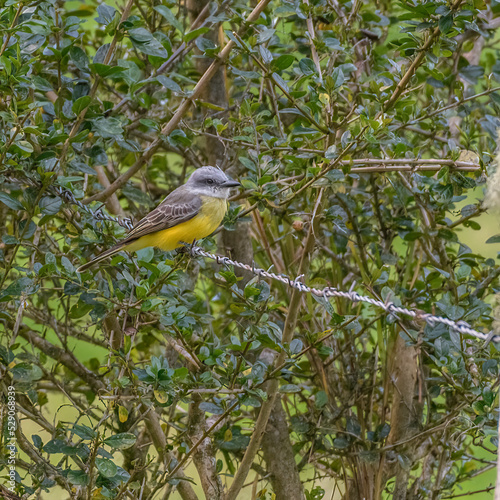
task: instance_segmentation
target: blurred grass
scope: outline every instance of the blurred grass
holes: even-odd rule
[[[486,241],[491,237],[500,233],[500,217],[498,213],[491,212],[481,214],[479,217],[472,219],[480,224],[481,230],[473,230],[469,228],[463,228],[460,232],[459,237],[460,241],[470,247],[472,252],[490,258],[496,259],[500,250],[500,244],[486,244]],[[458,208],[462,208],[463,206],[476,203],[484,198],[483,188],[477,188],[470,191],[466,200],[460,203]],[[451,217],[454,221],[460,216]]]

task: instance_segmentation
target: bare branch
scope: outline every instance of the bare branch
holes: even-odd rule
[[[203,489],[207,500],[219,500],[223,499],[223,486],[217,472],[215,451],[210,436],[203,437],[206,430],[207,424],[204,411],[199,408],[203,398],[198,394],[193,394],[191,398],[192,400],[189,406],[188,419],[188,432],[192,442],[199,442],[200,444],[192,455],[194,463],[198,472]]]

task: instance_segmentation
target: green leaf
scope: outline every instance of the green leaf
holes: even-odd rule
[[[453,15],[450,13],[444,16],[441,16],[438,23],[440,31],[443,33],[447,33],[453,25]]]
[[[15,245],[19,243],[19,241],[16,237],[12,235],[5,234],[3,235],[2,236],[2,242],[6,245]]]
[[[87,304],[81,301],[80,301],[76,304],[71,307],[69,315],[71,319],[78,319],[84,316],[93,309],[93,305]]]
[[[272,77],[276,83],[280,86],[280,88],[287,92],[289,91],[288,85],[287,84],[283,78],[281,76],[274,72],[273,74],[272,72]]]
[[[24,211],[25,209],[21,203],[15,198],[8,194],[3,192],[0,192],[0,201],[2,202],[8,207],[14,210],[22,210]]]
[[[301,392],[301,387],[295,384],[286,384],[280,387],[280,392],[283,393],[297,393]]]
[[[481,66],[473,65],[469,65],[460,69],[459,74],[467,81],[472,84],[477,84],[479,79],[484,75],[484,68]]]
[[[65,295],[78,295],[82,290],[79,284],[68,281],[64,284],[64,288],[63,290]]]
[[[107,56],[107,54],[110,48],[110,44],[106,44],[100,45],[96,52],[93,59],[93,63],[96,64],[103,64]]]
[[[222,407],[213,403],[209,402],[201,402],[199,406],[200,410],[201,410],[208,413],[219,415],[223,413],[224,413],[224,411]]]
[[[106,25],[110,24],[113,20],[117,11],[116,9],[103,3],[97,6],[97,11],[99,15],[96,19],[95,17],[96,22],[101,24]]]
[[[79,47],[71,46],[69,53],[70,57],[76,67],[82,71],[86,72],[90,71],[88,65],[89,61],[88,57],[84,51]]]
[[[113,66],[107,65],[100,63],[94,63],[89,65],[90,69],[95,73],[100,76],[104,78],[110,77],[121,73],[127,70],[127,68],[123,66]]]
[[[89,106],[91,101],[91,97],[89,96],[83,96],[79,98],[73,103],[72,108],[73,113],[78,116],[83,110]]]
[[[150,32],[143,28],[136,28],[128,31],[132,43],[136,49],[145,54],[157,57],[168,58],[168,52],[158,40],[156,40]]]
[[[77,486],[85,486],[89,484],[89,476],[84,471],[78,470],[69,470],[67,474],[67,478],[69,483]]]
[[[48,91],[53,91],[53,88],[51,84],[45,79],[39,76],[33,76],[31,80],[36,90],[47,92]]]
[[[349,447],[350,443],[345,437],[337,437],[333,440],[333,444],[335,448],[340,449],[344,449],[348,447]]]
[[[258,34],[257,39],[257,44],[261,44],[266,42],[271,39],[274,34],[275,34],[276,30],[272,28],[265,28]]]
[[[57,197],[44,197],[40,200],[39,204],[42,214],[47,215],[54,215],[58,213],[62,205],[62,200]]]
[[[53,439],[46,443],[43,447],[43,451],[49,454],[62,453],[63,447],[65,446],[65,442],[59,439]]]
[[[94,430],[87,426],[79,424],[74,424],[72,429],[74,433],[82,439],[85,440],[91,440],[95,438],[97,434]]]
[[[157,5],[152,8],[156,11],[166,19],[168,23],[181,33],[185,32],[184,31],[183,25],[180,23],[169,8],[163,5]]]
[[[184,40],[186,43],[211,30],[207,27],[202,27],[191,31],[187,33],[184,37]]]
[[[137,258],[138,261],[142,261],[148,263],[153,259],[154,255],[154,251],[153,247],[146,247],[146,248],[139,250],[136,252]]]
[[[93,168],[82,162],[80,161],[74,160],[70,162],[70,164],[71,168],[79,172],[81,172],[90,175],[97,175],[97,173]],[[88,136],[88,132],[86,132],[87,137]]]
[[[43,374],[42,369],[38,366],[33,364],[23,363],[18,363],[11,369],[11,373],[14,380],[19,383],[31,383],[42,378]]]
[[[99,117],[91,121],[95,132],[104,138],[122,138],[123,130],[121,122],[118,118],[112,117]]]
[[[276,59],[272,61],[272,68],[277,71],[283,71],[294,63],[295,59],[294,55],[284,54],[286,55],[282,55]]]
[[[180,145],[185,146],[189,146],[191,145],[191,141],[182,130],[178,129],[176,129],[169,135],[168,139],[171,144],[176,146]]]
[[[106,458],[96,458],[96,466],[98,470],[101,475],[107,478],[113,478],[118,473],[118,468],[116,464],[110,460]]]
[[[2,291],[2,297],[7,295],[12,296],[19,296],[23,293],[32,293],[37,289],[33,284],[33,280],[25,276],[16,280],[9,284],[9,285],[6,289]]]
[[[323,408],[327,403],[328,401],[328,397],[325,391],[321,390],[316,393],[315,398],[315,407],[319,409]]]
[[[496,243],[500,243],[500,234],[490,237],[487,241],[486,239],[486,244]]]
[[[125,449],[129,448],[134,445],[137,439],[135,435],[130,433],[120,433],[109,437],[104,440],[104,444],[116,449]]]
[[[201,37],[197,39],[195,43],[197,47],[201,52],[205,54],[211,55],[215,54],[213,53],[218,50],[217,47],[214,42],[209,39],[208,39]]]
[[[334,68],[334,69],[332,73],[332,77],[334,84],[334,88],[336,89],[341,86],[344,82],[344,80],[345,80],[343,71],[339,68]]]
[[[164,75],[158,75],[156,78],[159,83],[160,83],[166,88],[178,93],[182,93],[182,90],[180,86],[174,81],[170,78],[169,78]]]
[[[30,142],[22,140],[14,142],[10,147],[9,150],[10,153],[18,154],[23,157],[29,157],[33,151],[33,147]]]
[[[29,221],[27,229],[26,226],[28,220],[22,220],[19,224],[19,234],[22,235],[22,239],[25,240],[30,239],[34,234],[36,230],[37,226],[33,221]]]
[[[290,352],[293,354],[297,354],[302,351],[303,345],[303,344],[301,340],[299,339],[293,339],[291,343],[290,344]]]
[[[299,68],[304,75],[308,76],[314,74],[316,74],[317,68],[316,70],[316,66],[312,60],[308,58],[304,58],[299,61]]]

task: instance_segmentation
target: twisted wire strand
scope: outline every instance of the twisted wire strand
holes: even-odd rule
[[[236,267],[251,272],[255,275],[281,282],[304,293],[309,293],[327,299],[334,297],[339,297],[349,300],[354,303],[359,302],[367,303],[373,306],[384,310],[391,315],[395,316],[398,315],[409,317],[415,320],[423,320],[432,327],[438,324],[444,324],[457,333],[473,336],[488,343],[491,341],[500,342],[500,336],[494,335],[494,331],[485,334],[474,329],[465,321],[454,321],[444,317],[431,314],[421,310],[411,310],[397,305],[389,301],[385,302],[367,296],[361,295],[354,291],[341,291],[334,287],[326,287],[321,289],[310,287],[297,279],[293,280],[289,277],[266,271],[262,269],[233,260],[228,257],[213,254],[204,250],[199,247],[194,246],[189,248],[192,256],[202,256],[213,260],[220,264]]]
[[[495,335],[493,330],[488,333],[480,332],[474,329],[466,321],[454,321],[448,318],[431,314],[421,310],[402,307],[390,301],[383,301],[359,294],[354,291],[341,291],[334,287],[326,287],[322,289],[311,287],[300,281],[301,276],[293,280],[287,276],[281,275],[250,265],[235,261],[227,257],[208,252],[197,246],[189,246],[188,251],[193,257],[200,256],[213,260],[219,264],[231,266],[248,271],[259,277],[266,278],[281,282],[303,293],[308,293],[327,299],[337,297],[346,299],[354,303],[363,302],[384,310],[392,316],[402,315],[413,319],[425,321],[431,327],[441,324],[460,334],[470,335],[486,342],[485,346],[490,342],[500,342],[500,335]],[[93,210],[76,199],[71,191],[55,186],[55,193],[68,203],[76,205],[97,220],[105,220],[116,223],[130,231],[133,227],[132,220],[128,218],[118,218],[105,214],[101,208]]]
[[[54,186],[53,189],[55,193],[62,199],[66,202],[73,204],[77,206],[97,220],[105,220],[116,223],[120,225],[130,231],[133,227],[132,219],[127,217],[123,218],[114,217],[104,213],[102,210],[102,206],[97,209],[98,210],[93,210],[89,207],[85,205],[80,201],[75,198],[74,194],[70,191],[62,188],[58,186]]]

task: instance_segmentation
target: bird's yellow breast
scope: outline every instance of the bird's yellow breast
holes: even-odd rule
[[[191,219],[167,229],[146,235],[133,242],[126,250],[136,251],[142,248],[153,246],[165,251],[170,251],[182,246],[185,243],[191,243],[196,240],[206,237],[216,230],[222,221],[227,209],[227,200],[220,198],[201,196],[202,201],[202,205],[197,215]]]

